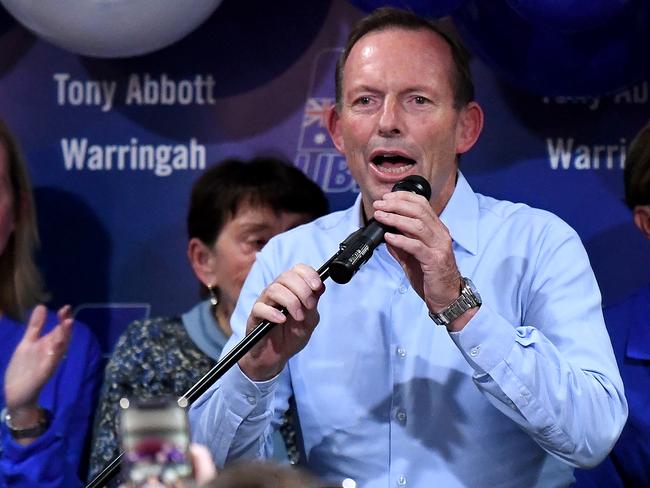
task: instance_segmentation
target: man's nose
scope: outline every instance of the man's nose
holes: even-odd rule
[[[399,135],[403,132],[401,112],[398,101],[392,98],[387,97],[384,102],[380,115],[378,123],[378,134],[384,137],[394,137]]]

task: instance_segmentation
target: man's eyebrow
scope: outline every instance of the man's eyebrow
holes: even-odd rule
[[[350,88],[349,92],[370,92],[375,93],[381,91],[376,88],[371,87],[370,85],[363,84],[361,85],[357,85]]]

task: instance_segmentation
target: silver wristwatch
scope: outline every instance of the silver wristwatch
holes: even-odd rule
[[[480,306],[482,302],[481,298],[473,283],[469,278],[461,277],[461,289],[460,296],[454,301],[438,313],[429,312],[429,316],[437,325],[446,326],[462,315],[467,310]]]
[[[38,407],[39,417],[36,424],[32,426],[24,428],[18,428],[13,425],[11,416],[5,407],[1,412],[0,415],[2,421],[7,427],[11,435],[14,439],[34,438],[41,435],[49,428],[51,421],[51,413],[46,409]]]

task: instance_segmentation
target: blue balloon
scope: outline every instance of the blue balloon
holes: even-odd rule
[[[521,16],[503,0],[471,0],[453,15],[455,25],[466,45],[504,80],[524,90],[541,95],[565,95],[570,96],[601,95],[621,89],[650,75],[650,59],[647,55],[647,49],[650,44],[650,3],[646,0],[633,0],[617,15],[601,26],[583,31],[569,32],[559,29],[533,24]]]
[[[629,0],[507,0],[508,4],[525,19],[533,24],[545,27],[570,31],[590,29],[604,24],[619,14],[630,2]]]
[[[450,14],[464,4],[467,0],[350,0],[352,4],[365,11],[370,12],[380,7],[389,6],[409,10],[419,15],[423,16],[436,18],[445,16]]]

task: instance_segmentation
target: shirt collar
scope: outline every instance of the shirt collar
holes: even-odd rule
[[[478,251],[478,232],[479,210],[478,198],[461,172],[459,171],[455,189],[451,197],[440,216],[441,220],[448,229],[454,242],[475,256]]]
[[[359,193],[352,207],[349,209],[351,217],[350,220],[351,224],[350,232],[351,232],[365,226],[365,222],[364,217],[362,206],[362,197],[361,193]]]

